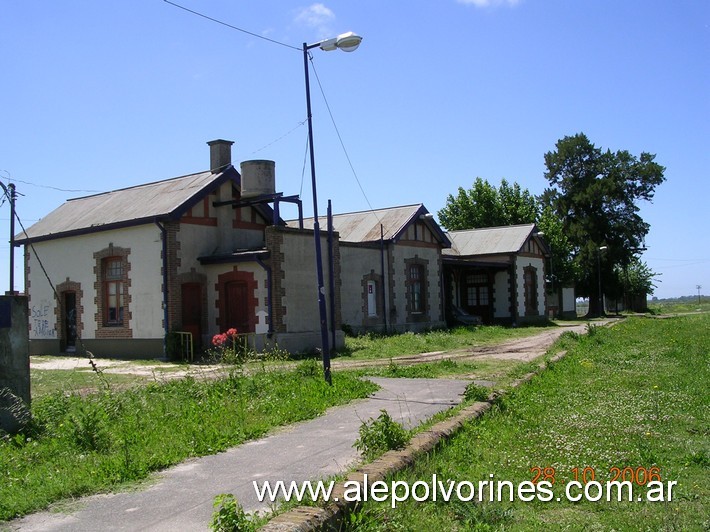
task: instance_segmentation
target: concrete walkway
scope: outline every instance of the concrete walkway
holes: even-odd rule
[[[212,514],[214,497],[221,493],[232,493],[247,511],[264,510],[269,506],[258,502],[251,481],[300,481],[323,478],[345,471],[358,461],[359,453],[352,447],[362,421],[377,417],[382,409],[386,409],[394,419],[408,426],[417,425],[431,416],[460,402],[462,394],[469,381],[441,379],[404,379],[370,378],[383,388],[369,398],[328,410],[324,416],[282,429],[268,437],[239,446],[220,454],[187,461],[154,476],[154,482],[144,490],[87,497],[79,500],[71,508],[60,513],[40,512],[9,523],[12,530],[54,531],[141,530],[155,531],[206,530]]]

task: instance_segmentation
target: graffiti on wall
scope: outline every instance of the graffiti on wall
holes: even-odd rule
[[[54,325],[54,320],[50,321],[50,317],[53,318],[53,306],[46,300],[42,300],[38,305],[32,305],[30,312],[30,320],[32,332],[36,338],[56,338],[56,331]]]

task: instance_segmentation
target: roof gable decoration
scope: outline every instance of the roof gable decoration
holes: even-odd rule
[[[452,242],[452,248],[444,253],[449,255],[462,256],[476,256],[520,253],[527,242],[532,238],[537,242],[546,257],[550,254],[549,248],[542,237],[535,224],[522,224],[518,225],[494,227],[455,231],[450,231],[447,235]]]
[[[435,236],[442,246],[446,248],[450,247],[451,243],[434,218],[422,204],[411,205],[333,215],[333,226],[335,231],[339,233],[342,242],[364,243],[378,242],[383,238],[388,241],[396,243],[404,236],[411,225],[418,221],[422,221]],[[304,219],[304,228],[313,229],[313,217]],[[321,227],[327,227],[327,217],[318,217]],[[296,221],[292,220],[286,223],[291,227],[295,226]]]

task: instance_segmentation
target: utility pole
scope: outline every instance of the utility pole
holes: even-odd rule
[[[701,296],[700,291],[702,288],[702,286],[698,284],[697,286],[696,284],[696,288],[698,291],[698,303],[700,306],[701,300]]]
[[[3,190],[4,194],[8,199],[10,203],[10,237],[9,241],[10,245],[9,276],[9,286],[8,295],[15,295],[14,284],[14,249],[15,245],[14,243],[15,221],[15,204],[17,195],[14,183],[10,183],[6,186],[0,181],[0,186]]]

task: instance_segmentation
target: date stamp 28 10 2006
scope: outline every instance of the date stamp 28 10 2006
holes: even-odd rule
[[[662,482],[660,467],[609,467],[609,478],[603,483],[597,480],[597,471],[592,467],[586,466],[582,468],[577,467],[571,468],[569,478],[565,479],[565,494],[567,499],[574,502],[583,499],[594,502],[602,499],[622,501],[638,501],[657,502],[672,501],[673,493],[673,487],[677,485],[676,481]],[[531,482],[536,485],[542,483],[553,486],[558,478],[558,471],[552,466],[543,467],[535,466],[529,469],[532,475]],[[634,485],[644,488],[644,493],[634,495]]]

